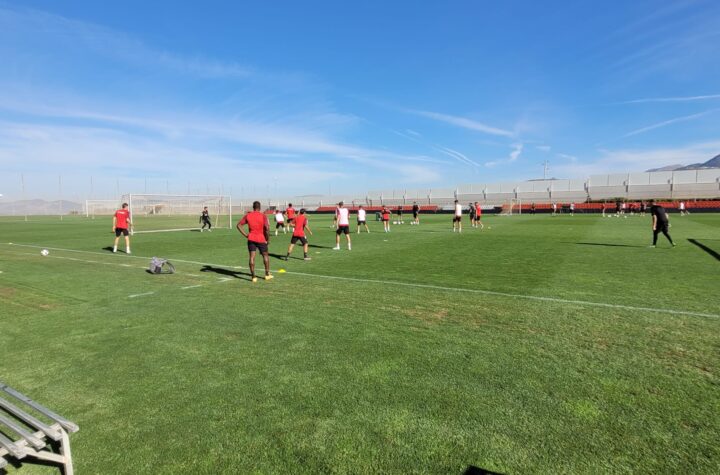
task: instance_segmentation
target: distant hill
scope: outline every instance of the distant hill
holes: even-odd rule
[[[11,215],[58,215],[62,209],[62,215],[76,213],[82,213],[83,209],[83,205],[79,203],[63,200],[62,202],[58,201],[48,201],[37,199],[31,200],[22,200],[11,202],[0,202],[0,215],[8,216]]]
[[[700,169],[715,168],[720,168],[720,154],[714,157],[706,162],[702,163],[698,163],[689,165],[683,165],[679,164],[675,165],[671,165],[659,168],[651,169],[647,170],[647,172],[668,171],[696,170]]]

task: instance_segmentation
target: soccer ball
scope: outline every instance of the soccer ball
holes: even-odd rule
[[[49,251],[46,249],[42,249],[40,253],[41,253],[42,256],[47,256],[49,255]]]

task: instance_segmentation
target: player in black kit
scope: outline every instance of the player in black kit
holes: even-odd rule
[[[201,232],[205,229],[206,225],[211,233],[212,224],[210,220],[210,216],[209,213],[208,208],[209,207],[205,206],[202,212],[200,217],[200,221],[202,224],[202,226],[200,230]]]
[[[650,213],[652,217],[653,241],[652,248],[656,247],[658,234],[662,232],[674,248],[676,246],[668,232],[669,224],[669,220],[666,211],[663,207],[652,200],[651,202]]]

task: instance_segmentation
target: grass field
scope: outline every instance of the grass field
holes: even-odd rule
[[[387,235],[373,222],[371,234],[353,235],[353,250],[331,251],[335,239],[328,216],[310,216],[312,261],[270,259],[276,278],[269,282],[248,282],[246,245],[235,230],[136,234],[131,257],[102,250],[112,243],[109,220],[0,218],[0,379],[81,425],[72,440],[77,473],[462,473],[472,466],[504,473],[720,473],[720,215],[671,216],[674,250],[661,235],[658,249],[649,249],[649,217],[547,216],[485,217],[486,229],[451,233],[449,216],[425,216],[422,226],[397,226]],[[177,267],[177,274],[156,276],[144,272],[151,256],[169,257]],[[271,240],[272,255],[285,255],[289,234]],[[56,473],[50,468],[24,463],[21,473]],[[50,248],[50,257],[40,256],[41,247]]]

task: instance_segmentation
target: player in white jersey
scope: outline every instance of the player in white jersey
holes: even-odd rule
[[[453,232],[462,232],[462,206],[457,199],[456,201],[455,199],[454,206],[453,228]]]
[[[347,240],[348,250],[351,250],[351,241],[349,225],[349,210],[344,207],[344,203],[341,201],[338,205],[335,216],[337,221],[336,240],[336,245],[332,250],[340,250],[340,235],[344,233]]]
[[[366,220],[366,211],[363,207],[362,205],[358,207],[357,216],[357,233],[359,234],[361,231],[361,226],[364,226],[368,234],[370,232]]]
[[[687,210],[686,205],[684,201],[681,201],[679,204],[679,208],[680,214],[681,216],[685,215],[689,215],[689,211]]]
[[[276,225],[275,234],[277,237],[278,233],[278,229],[281,228],[284,234],[287,232],[287,228],[285,225],[285,218],[283,213],[281,210],[277,209],[275,213],[275,217]]]

